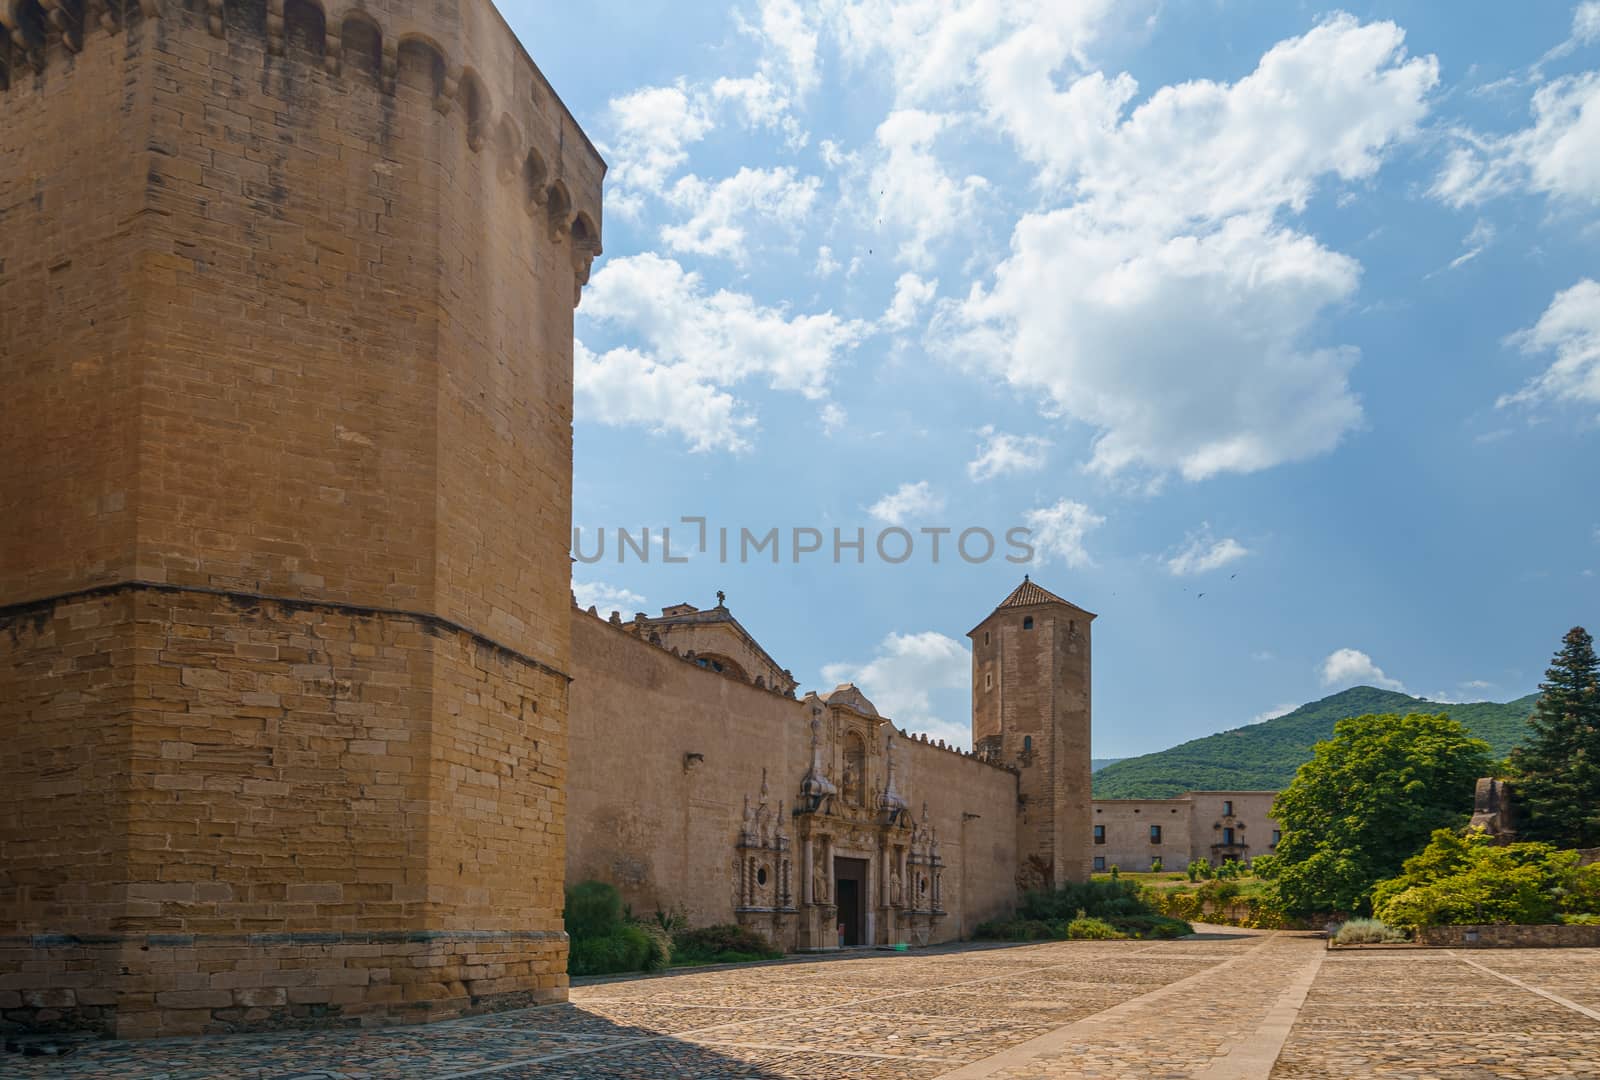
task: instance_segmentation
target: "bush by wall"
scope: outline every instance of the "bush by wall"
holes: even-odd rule
[[[1579,865],[1579,854],[1544,843],[1527,842],[1498,846],[1481,830],[1457,831],[1437,829],[1426,848],[1406,861],[1401,874],[1377,884],[1373,893],[1374,912],[1388,924],[1410,928],[1434,926],[1494,924],[1552,924],[1562,916],[1600,915],[1600,867]]]
[[[725,924],[676,932],[672,937],[674,964],[736,963],[780,958],[784,955],[782,950],[776,949],[761,935],[738,925]]]
[[[568,974],[576,976],[655,970],[666,965],[671,957],[671,941],[663,931],[626,919],[620,896],[614,887],[598,881],[585,881],[567,890],[563,918],[569,937]]]

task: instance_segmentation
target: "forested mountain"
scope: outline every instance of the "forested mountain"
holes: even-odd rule
[[[1526,720],[1538,695],[1529,695],[1508,703],[1445,704],[1362,685],[1301,706],[1284,716],[1197,739],[1160,752],[1119,760],[1094,772],[1093,795],[1099,798],[1165,798],[1191,790],[1277,790],[1288,784],[1300,764],[1310,759],[1313,743],[1329,738],[1338,719],[1370,713],[1447,713],[1489,744],[1496,759],[1504,757],[1526,732]]]

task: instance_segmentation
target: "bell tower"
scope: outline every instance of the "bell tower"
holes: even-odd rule
[[[972,733],[975,752],[993,761],[1019,769],[1018,846],[1018,888],[1028,889],[1086,880],[1090,874],[1091,784],[1091,623],[1097,616],[1049,592],[1026,577],[968,636],[972,643]]]

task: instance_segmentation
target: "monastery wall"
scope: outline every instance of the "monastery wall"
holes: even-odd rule
[[[582,611],[573,608],[567,878],[570,883],[593,879],[614,883],[637,916],[681,907],[695,926],[735,922],[740,877],[737,845],[747,799],[757,802],[765,772],[771,807],[783,800],[786,829],[811,759],[811,705],[703,668]],[[902,737],[895,742],[898,784],[918,821],[924,800],[944,856],[943,901],[949,914],[939,921],[933,940],[950,940],[970,933],[977,922],[1003,914],[1014,906],[1016,775],[954,751]],[[839,748],[829,739],[824,751],[831,776],[841,776]],[[795,854],[795,905],[804,909],[806,893]],[[798,945],[791,926],[785,948]]]
[[[599,245],[601,160],[487,0],[353,4],[296,0],[51,4],[20,0],[0,6],[0,377],[8,391],[0,431],[0,742],[9,747],[0,788],[0,970],[4,1022],[138,1035],[423,1019],[565,995],[565,939],[560,923],[568,666],[572,307]]]

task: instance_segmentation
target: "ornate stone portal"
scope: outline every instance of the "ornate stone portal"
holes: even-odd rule
[[[735,911],[740,923],[784,941],[793,918],[799,916],[798,945],[803,951],[874,945],[926,944],[945,913],[942,904],[943,859],[924,804],[921,823],[916,822],[899,787],[895,759],[896,730],[853,685],[844,684],[826,696],[808,695],[811,718],[811,761],[792,814],[795,844],[800,856],[800,896],[792,895],[790,839],[783,831],[781,800],[776,820],[768,821],[766,780],[753,808],[747,797],[745,818],[736,846],[740,863],[740,904]]]

